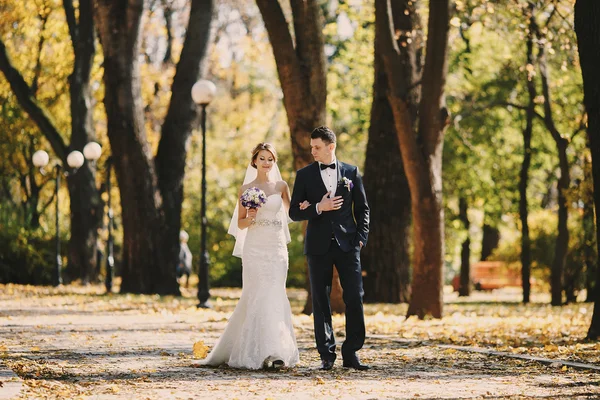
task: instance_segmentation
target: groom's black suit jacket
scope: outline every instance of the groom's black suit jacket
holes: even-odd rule
[[[369,229],[369,208],[361,176],[357,167],[336,160],[337,186],[335,196],[342,196],[344,202],[339,210],[322,211],[320,215],[316,213],[316,204],[321,201],[327,190],[321,176],[319,163],[315,162],[297,171],[291,202],[289,214],[291,219],[295,221],[308,220],[304,250],[304,254],[315,255],[322,255],[327,253],[331,244],[333,234],[343,252],[348,252],[357,247],[360,241],[366,246]],[[351,180],[354,187],[350,190],[344,185],[343,178]],[[306,210],[300,210],[299,204],[306,200],[311,204]]]

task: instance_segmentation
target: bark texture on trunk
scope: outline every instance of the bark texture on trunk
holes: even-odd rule
[[[107,116],[108,134],[114,158],[114,165],[121,195],[123,230],[123,255],[121,292],[171,294],[179,294],[179,289],[173,273],[174,266],[167,265],[161,241],[161,232],[160,197],[153,162],[147,140],[144,124],[140,90],[139,57],[140,34],[143,9],[143,0],[130,1],[126,4],[116,0],[96,0],[96,15],[101,41],[104,51],[104,79],[106,90],[104,102]]]
[[[410,298],[410,235],[411,213],[410,191],[402,163],[402,159],[392,110],[387,96],[389,84],[381,53],[380,39],[376,31],[373,100],[365,164],[364,182],[369,201],[371,216],[370,244],[362,252],[361,260],[365,273],[365,302],[386,302],[391,303],[408,302]],[[404,62],[409,64],[408,70],[413,72],[400,77],[406,80],[405,87],[413,87],[411,95],[413,102],[418,102],[420,91],[420,85],[411,85],[420,78],[422,45],[420,20],[412,5],[407,0],[392,4],[394,24],[403,32],[397,39],[398,46],[404,49],[405,55]],[[406,46],[409,33],[411,41],[416,45]],[[416,113],[411,116],[416,119]]]
[[[585,247],[584,248],[585,271],[586,293],[586,297],[585,302],[593,302],[595,290],[598,285],[596,277],[598,266],[598,257],[596,253],[595,220],[594,222],[594,193],[591,184],[593,182],[591,156],[586,154],[584,157],[584,180],[586,183],[585,187],[586,189],[582,196],[584,200],[582,221]],[[589,149],[589,139],[587,143]]]
[[[594,0],[577,0],[575,7],[575,30],[577,35],[578,47],[583,78],[584,90],[584,101],[588,116],[588,126],[587,131],[592,157],[592,171],[594,186],[594,194],[596,217],[596,242],[600,255],[600,196],[600,76],[598,72],[600,68],[600,3]],[[594,310],[591,323],[587,335],[589,339],[597,340],[600,336],[600,290],[595,290],[594,299]],[[600,282],[600,268],[597,268],[596,282]]]

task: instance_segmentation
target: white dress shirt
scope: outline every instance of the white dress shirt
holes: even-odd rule
[[[337,188],[337,176],[338,172],[337,170],[338,166],[337,163],[336,158],[333,158],[330,164],[333,163],[336,167],[335,169],[329,168],[322,169],[320,168],[323,163],[319,162],[320,174],[327,191],[331,192],[330,195],[332,197],[334,196]],[[319,210],[319,203],[316,204],[316,210],[319,215],[321,214],[321,210]]]

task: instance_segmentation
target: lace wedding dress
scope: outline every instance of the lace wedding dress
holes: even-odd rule
[[[221,337],[207,358],[198,364],[215,366],[223,364],[238,368],[258,369],[275,360],[282,360],[287,368],[294,365],[300,360],[292,323],[291,309],[285,289],[288,266],[287,242],[282,223],[286,218],[280,213],[286,213],[280,193],[268,196],[266,203],[258,210],[255,223],[248,228],[242,252],[243,284],[242,295]]]

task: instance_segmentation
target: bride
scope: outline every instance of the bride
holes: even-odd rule
[[[290,204],[290,193],[287,183],[282,180],[276,163],[277,155],[274,147],[268,143],[259,143],[252,152],[252,157],[243,184],[238,193],[238,201],[228,233],[236,237],[236,241],[233,255],[242,258],[242,295],[221,337],[207,358],[196,364],[217,366],[225,363],[231,367],[252,369],[292,367],[300,360],[292,323],[291,308],[285,289],[288,266],[288,256],[287,245],[290,241],[287,216]],[[267,197],[266,203],[258,209],[245,209],[239,199],[244,191],[252,186],[261,189]]]

